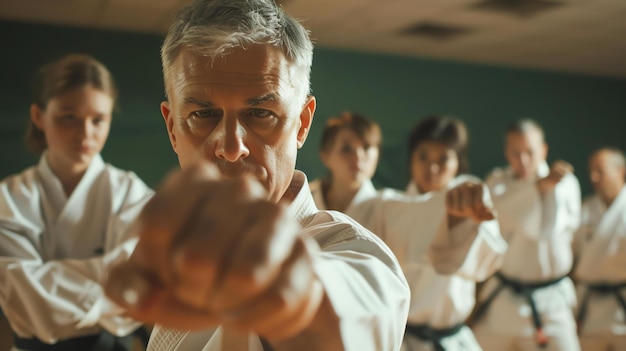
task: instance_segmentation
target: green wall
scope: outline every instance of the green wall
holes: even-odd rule
[[[384,135],[383,150],[379,167],[374,179],[376,185],[402,188],[408,179],[406,164],[405,139],[410,128],[423,116],[430,113],[444,113],[463,118],[470,130],[470,162],[473,174],[484,176],[493,167],[504,163],[502,152],[502,131],[511,120],[524,117],[533,117],[544,125],[550,147],[550,159],[563,158],[573,163],[585,194],[590,192],[586,174],[586,159],[593,148],[603,145],[611,145],[626,149],[626,80],[604,78],[391,56],[321,49],[315,51],[312,79],[313,92],[318,100],[316,119],[309,140],[299,155],[298,166],[312,178],[325,174],[317,153],[322,125],[327,118],[344,110],[356,110],[373,118],[381,124]],[[0,21],[1,47],[0,103],[3,111],[0,132],[0,178],[19,171],[37,161],[25,148],[22,142],[30,101],[30,80],[35,70],[42,64],[72,51],[92,54],[109,67],[116,79],[120,90],[120,111],[115,115],[111,135],[103,153],[105,160],[121,168],[135,170],[148,184],[155,186],[170,169],[176,167],[176,158],[169,145],[159,110],[159,103],[163,98],[159,54],[160,36],[17,23]]]

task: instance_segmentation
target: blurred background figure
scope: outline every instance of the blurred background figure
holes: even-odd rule
[[[362,115],[352,112],[344,112],[339,116],[328,119],[324,128],[320,148],[320,158],[329,172],[326,177],[312,181],[310,187],[317,207],[321,210],[329,209],[349,213],[351,208],[359,203],[376,195],[376,190],[371,181],[377,166],[382,138],[381,130],[378,124]]]
[[[425,118],[416,125],[409,137],[408,145],[411,180],[408,185],[406,191],[409,195],[417,195],[446,189],[458,176],[469,173],[469,167],[467,155],[468,141],[468,135],[466,126],[461,120],[440,116],[431,116]]]
[[[476,351],[482,350],[465,321],[475,305],[474,292],[476,282],[486,279],[499,268],[507,245],[501,237],[487,188],[479,178],[464,174],[468,168],[467,156],[468,137],[465,125],[460,120],[443,116],[429,116],[419,122],[409,136],[409,156],[412,180],[407,194],[388,189],[381,191],[380,195],[355,207],[352,216],[386,241],[401,263],[412,293],[409,316],[402,350],[411,351],[421,350]]]
[[[626,161],[622,151],[614,148],[602,148],[593,153],[589,160],[589,174],[595,193],[585,201],[582,208],[581,225],[575,237],[575,255],[577,263],[573,275],[578,286],[578,304],[577,319],[581,346],[584,351],[626,351],[626,301],[624,294],[626,287],[626,191],[625,183],[626,171]]]
[[[580,217],[580,188],[571,166],[563,161],[556,161],[550,168],[546,162],[548,147],[544,140],[544,130],[533,120],[520,120],[510,125],[506,133],[505,155],[510,167],[493,171],[487,181],[493,197],[502,234],[509,246],[502,268],[495,276],[486,283],[480,294],[479,301],[480,306],[475,314],[477,321],[474,331],[483,348],[488,351],[520,350],[536,350],[540,348],[547,350],[575,351],[580,349],[572,312],[575,302],[574,286],[567,276],[572,266],[572,236],[578,226]]]
[[[130,238],[129,226],[153,192],[132,172],[120,170],[104,162],[100,155],[108,136],[117,92],[111,74],[104,65],[90,56],[73,54],[42,67],[38,75],[26,139],[28,146],[41,157],[39,164],[0,181],[0,305],[15,335],[13,350],[129,350],[131,338],[119,338],[130,334],[141,325],[124,317],[124,311],[105,298],[101,285],[106,267],[110,262],[127,257],[136,242]]]

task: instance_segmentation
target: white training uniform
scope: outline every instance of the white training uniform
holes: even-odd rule
[[[329,299],[339,320],[341,337],[346,351],[397,351],[400,347],[409,306],[409,289],[400,267],[392,252],[381,240],[344,214],[336,211],[320,211],[316,208],[305,175],[296,170],[290,186],[297,195],[289,207],[290,212],[298,219],[301,225],[301,235],[308,238],[312,246],[316,244],[322,249],[313,258],[314,269],[322,283]],[[241,335],[219,327],[212,329],[194,332],[165,329],[157,326],[153,332],[148,347],[148,351],[185,351],[189,350],[216,351],[263,351],[259,337],[253,334]]]
[[[412,295],[408,320],[409,325],[424,325],[436,329],[447,329],[464,323],[475,305],[475,283],[486,279],[499,268],[507,246],[505,241],[501,238],[497,221],[493,220],[478,224],[469,219],[448,230],[448,216],[445,201],[447,191],[419,194],[414,187],[410,187],[407,195],[390,189],[382,190],[381,195],[356,207],[353,212],[354,218],[383,239],[397,256],[411,289]],[[458,333],[442,339],[441,344],[448,351],[481,350],[470,329],[464,326]],[[407,333],[403,344],[403,350],[432,350],[432,343],[423,341]],[[479,183],[481,179],[464,175],[456,178],[449,184],[450,188],[468,181]]]
[[[359,189],[353,198],[350,204],[343,213],[350,215],[351,210],[360,203],[376,196],[378,193],[370,179],[364,181]],[[325,201],[322,186],[322,179],[317,179],[309,183],[309,185],[314,201],[316,205],[319,210],[329,210],[328,206]]]
[[[130,238],[129,226],[153,192],[134,173],[120,170],[104,162],[98,154],[94,157],[86,172],[69,198],[65,194],[62,184],[50,169],[45,152],[38,165],[0,181],[0,305],[14,332],[22,338],[37,338],[46,343],[98,333],[103,328],[116,336],[126,336],[141,324],[121,316],[122,310],[107,299],[101,287],[105,274],[105,267],[113,261],[127,258],[137,241]]]
[[[536,186],[536,179],[525,181],[514,178],[511,168],[495,170],[488,178],[487,182],[494,200],[502,235],[510,245],[500,271],[505,277],[526,283],[550,281],[567,275],[572,268],[572,237],[579,224],[581,203],[579,182],[573,174],[566,175],[553,189],[542,196]],[[538,350],[530,306],[524,297],[514,293],[511,288],[505,287],[493,300],[474,328],[474,332],[485,351],[526,350]],[[543,323],[543,332],[549,339],[547,350],[577,351],[579,347],[573,315],[573,310],[576,300],[573,283],[568,277],[557,283],[537,290],[532,295]],[[500,284],[498,278],[494,277],[487,281],[479,296],[479,303],[483,302]],[[538,177],[546,177],[550,171],[545,161],[538,170]]]
[[[599,196],[594,195],[585,201],[582,211],[581,227],[576,234],[574,247],[577,263],[574,273],[574,278],[578,284],[579,300],[579,307],[587,291],[586,284],[608,284],[617,285],[626,283],[626,187],[624,187],[608,208],[604,201]],[[579,326],[581,332],[580,339],[583,350],[603,351],[614,350],[626,350],[626,328],[624,308],[613,293],[604,294],[591,292],[586,307],[584,322]],[[619,293],[626,300],[626,288],[622,288]]]

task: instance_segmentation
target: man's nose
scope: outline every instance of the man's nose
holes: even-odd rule
[[[230,162],[235,162],[241,158],[245,158],[248,157],[250,152],[245,143],[247,132],[243,125],[236,119],[224,116],[218,124],[212,134],[215,145],[215,154],[218,159],[223,159]]]

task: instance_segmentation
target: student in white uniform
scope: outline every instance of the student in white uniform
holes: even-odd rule
[[[116,92],[111,75],[100,62],[86,55],[69,55],[43,67],[39,73],[26,141],[33,150],[41,154],[39,164],[0,181],[0,304],[15,334],[14,350],[35,351],[44,350],[126,350],[130,340],[115,337],[128,335],[141,325],[131,320],[105,296],[101,285],[104,280],[105,268],[112,260],[127,258],[134,245],[129,226],[153,192],[132,172],[121,170],[103,162],[100,153],[108,137]]]
[[[409,289],[395,256],[380,239],[339,211],[317,211],[304,173],[295,170],[297,151],[303,146],[312,124],[316,101],[308,92],[313,46],[305,29],[272,0],[198,0],[181,10],[167,35],[161,52],[168,99],[160,105],[169,137],[183,170],[169,176],[139,217],[140,239],[132,256],[111,271],[106,288],[110,297],[128,308],[131,316],[157,325],[151,336],[148,350],[198,350],[211,351],[310,350],[393,351],[399,349],[408,311]]]
[[[339,116],[328,119],[322,134],[320,149],[320,158],[330,173],[326,177],[315,180],[309,183],[317,208],[323,210],[335,210],[349,214],[352,207],[363,201],[376,196],[376,189],[370,180],[376,171],[380,150],[380,146],[382,137],[380,128],[376,122],[354,112],[345,112]]]
[[[573,275],[578,286],[579,296],[579,304],[577,314],[581,346],[584,351],[626,351],[626,268],[626,188],[625,184],[626,170],[626,161],[621,150],[611,148],[602,148],[593,153],[589,161],[590,180],[596,193],[583,203],[581,225],[575,237],[575,254],[577,263]]]
[[[403,347],[407,351],[428,350],[443,351],[477,351],[481,350],[471,331],[464,323],[474,306],[474,291],[476,282],[484,280],[499,268],[506,246],[500,235],[498,225],[494,219],[488,190],[479,178],[464,174],[467,170],[467,146],[468,138],[465,126],[460,120],[442,116],[431,116],[421,120],[409,136],[409,148],[412,190],[412,194],[402,194],[396,191],[383,190],[379,197],[365,202],[355,208],[353,215],[355,219],[380,236],[398,257],[412,292],[411,304]]]
[[[563,161],[557,161],[549,168],[546,162],[548,148],[545,142],[542,128],[533,120],[520,120],[510,125],[506,133],[506,143],[505,154],[510,167],[493,171],[487,181],[493,197],[502,234],[509,246],[502,268],[493,278],[487,281],[479,296],[479,306],[475,314],[476,324],[474,328],[475,334],[485,351],[522,350],[552,350],[573,351],[580,350],[573,315],[573,310],[576,300],[573,283],[567,276],[572,267],[572,237],[579,224],[580,216],[580,187],[570,165]]]

